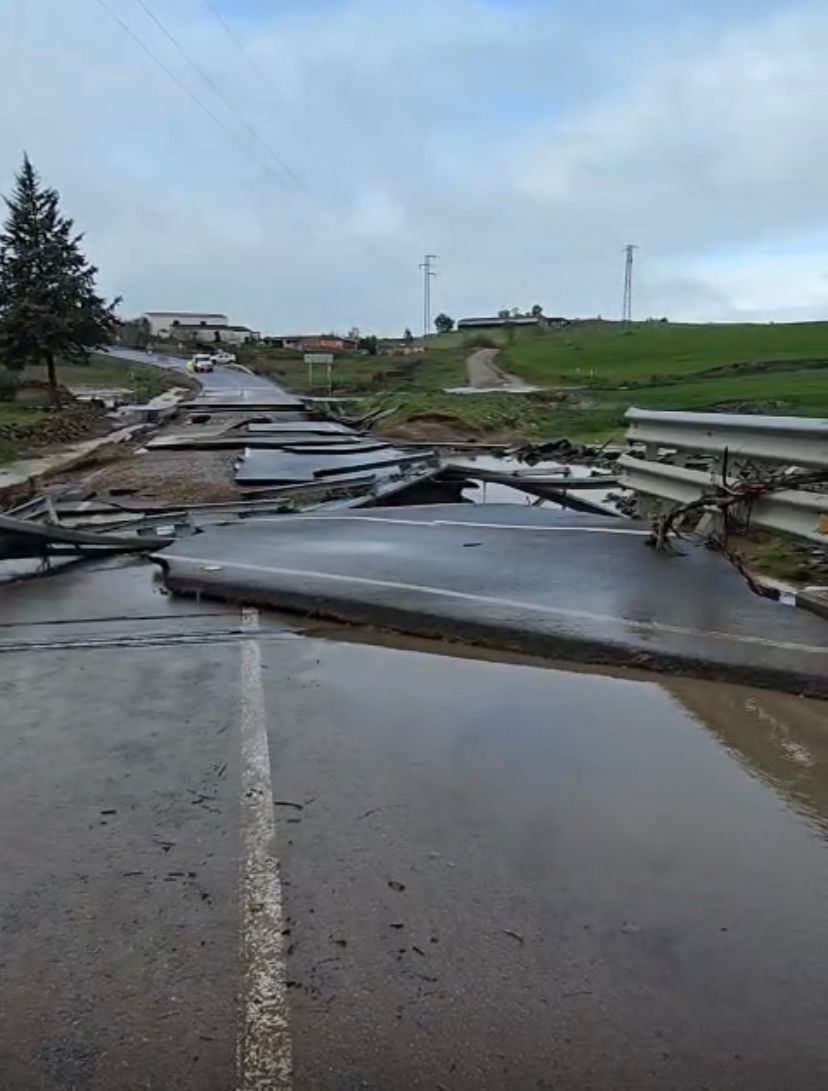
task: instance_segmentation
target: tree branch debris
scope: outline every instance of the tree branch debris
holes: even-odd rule
[[[732,508],[745,505],[746,515],[741,521],[745,527],[749,527],[752,504],[760,497],[774,492],[804,489],[828,482],[828,470],[803,471],[777,470],[770,471],[753,468],[750,475],[729,482],[727,477],[728,451],[724,452],[721,482],[711,482],[710,489],[697,499],[676,505],[654,519],[647,545],[658,551],[667,552],[675,548],[675,541],[684,538],[699,537],[698,532],[686,533],[680,528],[689,516],[715,512],[722,516],[719,527],[702,536],[703,543],[718,552],[734,565],[754,593],[763,597],[778,598],[778,590],[758,584],[747,570],[741,557],[727,546],[731,526]]]

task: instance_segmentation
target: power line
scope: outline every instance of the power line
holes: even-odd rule
[[[234,129],[227,125],[176,73],[110,5],[106,0],[96,0],[98,6],[104,10],[139,47],[191,101],[205,115],[247,155],[254,155],[257,162],[270,180],[284,186],[285,180],[274,172],[271,168]],[[268,153],[278,162],[282,169],[326,215],[333,216],[291,169],[280,161],[278,156],[265,144]],[[263,143],[262,138],[245,122],[239,118],[238,113],[220,92],[216,92],[234,116]],[[211,87],[213,83],[188,56],[180,43],[175,42],[177,47]],[[151,12],[142,4],[147,13],[171,41],[175,39]]]
[[[213,0],[204,0],[205,6],[215,19],[225,34],[248,65],[252,64],[265,80],[269,80],[270,74],[258,56],[251,51],[243,39],[232,27]],[[344,106],[357,126],[365,129],[369,127],[354,109],[347,96],[348,88],[340,82],[338,104]],[[376,254],[382,261],[387,261],[386,255],[369,240],[350,240],[350,245],[358,249]],[[329,209],[322,209],[335,220],[339,220],[338,214]],[[281,100],[288,102],[283,94]],[[293,106],[287,102],[289,110]],[[138,0],[144,7],[142,0]],[[321,203],[317,200],[317,206]]]
[[[214,93],[236,120],[265,151],[293,183],[301,189],[310,200],[323,210],[322,204],[300,176],[272,149],[256,128],[243,118],[234,104],[229,100],[220,87],[213,79],[190,55],[178,39],[158,17],[144,0],[134,0],[171,43],[178,52]]]
[[[241,39],[237,36],[218,9],[211,0],[205,0],[206,5],[220,24],[228,36],[245,56],[250,56],[249,52]]]
[[[253,64],[262,75],[266,77],[269,75],[265,70],[260,60],[247,46],[240,36],[235,32],[212,0],[204,0],[206,6],[218,22],[227,36],[234,44],[244,58]],[[339,90],[338,105],[344,106],[357,126],[367,128],[364,118],[360,117],[348,97],[348,87],[339,81]]]
[[[638,247],[632,243],[624,247],[625,256],[625,270],[623,300],[622,319],[624,323],[629,324],[632,320],[633,278],[634,255]]]
[[[245,151],[249,151],[247,144],[242,141],[235,132],[222,121],[177,75],[132,29],[105,0],[96,0],[99,6],[118,23],[121,27],[138,45],[143,51],[190,99],[210,120]]]

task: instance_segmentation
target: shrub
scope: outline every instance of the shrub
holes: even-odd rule
[[[19,386],[19,374],[3,367],[0,371],[0,402],[12,402],[16,398]]]
[[[469,348],[496,348],[500,347],[498,342],[492,335],[480,332],[468,335],[464,340],[464,347]]]

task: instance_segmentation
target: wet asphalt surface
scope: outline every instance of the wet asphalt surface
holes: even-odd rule
[[[271,397],[279,397],[287,401],[299,401],[270,379],[234,367],[217,367],[211,372],[201,372],[196,377],[205,394],[218,394],[222,393],[235,394],[246,393],[252,395],[260,392]],[[116,347],[108,350],[108,355],[129,363],[153,364],[186,374],[186,361],[179,357],[158,353],[148,354],[139,350]]]
[[[175,542],[161,557],[170,586],[242,601],[293,608],[339,620],[361,622],[421,636],[445,636],[478,644],[595,663],[620,663],[781,688],[823,697],[828,693],[828,631],[824,620],[750,593],[735,567],[710,550],[687,542],[678,553],[660,553],[646,547],[647,529],[635,521],[523,505],[490,503],[485,505],[447,504],[308,513],[225,526]]]
[[[295,623],[262,614],[259,642],[285,919],[285,972],[297,1091],[532,1089],[820,1089],[828,1085],[828,1037],[825,1032],[828,931],[828,718],[825,704],[775,693],[653,676],[609,676],[544,665],[489,661],[472,652],[421,644],[388,646],[340,629],[295,632]],[[162,595],[144,563],[114,562],[66,570],[44,581],[0,587],[0,705],[5,759],[0,763],[1,1089],[38,1091],[229,1090],[236,1087],[238,1012],[245,974],[239,912],[240,830],[239,746],[241,626],[238,609]]]

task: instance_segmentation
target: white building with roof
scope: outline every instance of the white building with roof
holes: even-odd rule
[[[163,338],[168,338],[186,343],[194,343],[208,345],[220,344],[237,346],[246,342],[260,340],[260,333],[245,326],[229,324],[228,317],[221,313],[179,312],[153,312],[143,314],[149,324],[152,336]]]
[[[193,326],[212,325],[227,326],[228,318],[225,314],[215,313],[152,311],[142,315],[150,324],[151,333],[155,336],[164,337],[174,335],[176,326]]]

